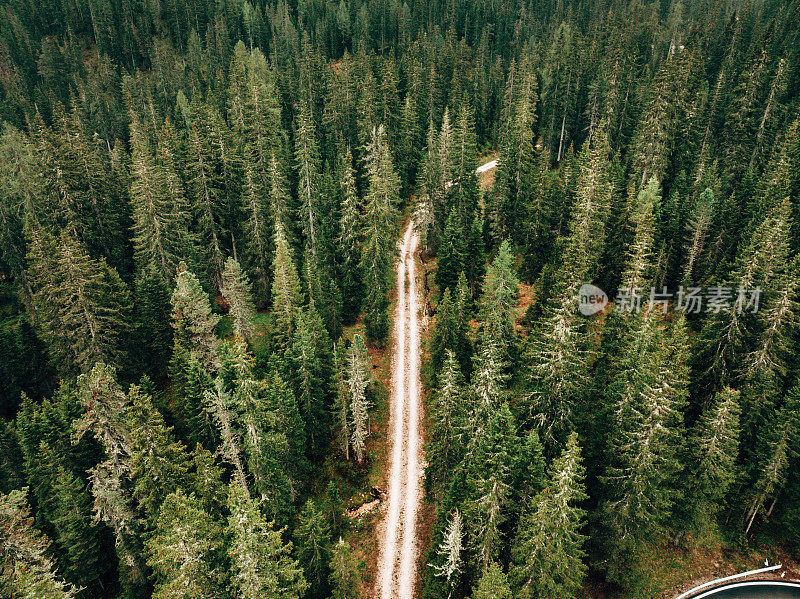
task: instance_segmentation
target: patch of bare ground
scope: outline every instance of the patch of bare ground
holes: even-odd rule
[[[496,168],[493,168],[477,174],[478,176],[479,187],[483,190],[490,188],[494,183]],[[485,164],[493,160],[497,159],[498,155],[496,151],[483,157],[479,161],[480,164]]]
[[[530,306],[536,302],[538,298],[537,294],[538,290],[536,286],[531,284],[520,283],[518,291],[517,305],[515,306],[514,311],[515,320],[517,328],[521,328],[523,325],[522,321],[525,317]]]

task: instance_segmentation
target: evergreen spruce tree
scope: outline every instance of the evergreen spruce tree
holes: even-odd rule
[[[364,235],[365,241],[362,251],[360,266],[365,287],[367,291],[364,308],[365,325],[368,339],[375,342],[382,342],[388,333],[388,295],[392,282],[391,273],[395,247],[397,212],[397,204],[399,200],[399,184],[383,127],[379,126],[371,131],[370,141],[367,147],[366,163],[369,181],[369,189],[365,198]]]
[[[106,457],[113,465],[117,473],[128,470],[132,451],[131,424],[129,416],[130,400],[117,384],[116,370],[100,361],[89,373],[79,376],[77,382],[77,397],[84,412],[73,424],[72,443],[77,443],[85,434],[90,433],[102,444]]]
[[[337,143],[342,147],[355,143],[357,135],[355,130],[356,120],[356,103],[358,99],[357,80],[354,61],[349,51],[346,48],[340,62],[340,68],[334,69],[327,83],[329,91],[322,119],[328,131],[326,137],[334,138],[330,141]],[[346,14],[346,11],[337,9],[337,20],[349,30],[350,24],[350,16]]]
[[[288,383],[284,382],[284,378],[277,369],[273,368],[270,373],[268,381],[271,385],[270,390],[274,395],[274,403],[278,418],[278,430],[282,431],[286,438],[289,450],[287,457],[287,469],[294,477],[296,486],[301,485],[301,477],[306,475],[306,466],[305,451],[308,435],[299,409],[297,400]]]
[[[130,476],[132,483],[132,497],[141,511],[146,515],[148,529],[154,529],[160,507],[167,495],[180,489],[190,489],[189,474],[190,456],[183,445],[173,439],[171,430],[166,424],[163,417],[153,404],[151,397],[139,387],[131,386],[127,394],[130,405],[130,416],[132,422]]]
[[[427,191],[430,198],[435,227],[436,239],[442,233],[448,213],[447,196],[448,185],[452,185],[452,168],[453,160],[450,152],[453,148],[453,131],[449,108],[445,108],[438,137],[435,132],[433,121],[429,124],[427,161],[431,164],[426,164],[424,174],[427,185]]]
[[[345,510],[343,501],[341,495],[339,482],[332,480],[327,485],[324,503],[324,507],[329,523],[332,539],[336,535],[342,532],[345,526]]]
[[[84,415],[73,423],[72,443],[77,445],[86,433],[91,433],[103,448],[106,460],[88,470],[90,488],[94,499],[94,518],[108,523],[113,530],[121,569],[121,578],[130,586],[139,587],[145,583],[145,566],[141,552],[141,536],[140,523],[134,515],[136,507],[128,484],[134,455],[134,439],[130,414],[130,400],[118,385],[114,369],[99,362],[90,373],[79,376],[77,383],[77,396],[84,411]]]
[[[248,378],[242,381],[236,390],[235,399],[242,423],[242,443],[249,471],[254,479],[253,489],[262,499],[264,511],[276,522],[284,525],[291,512],[292,489],[300,486],[300,477],[306,471],[304,458],[305,440],[293,393],[274,368],[267,375],[263,382]]]
[[[654,175],[644,188],[639,192],[631,219],[635,227],[634,239],[630,247],[625,270],[622,275],[622,289],[634,293],[639,293],[643,290],[649,290],[654,279],[654,255],[655,250],[654,229],[654,216],[658,211],[661,199],[660,184]]]
[[[607,120],[602,120],[590,143],[585,145],[581,153],[575,205],[572,210],[569,226],[569,238],[563,253],[563,269],[569,277],[568,281],[581,283],[594,280],[598,273],[598,265],[605,245],[606,227],[612,201],[613,187],[608,156],[609,144],[607,129]]]
[[[239,485],[233,484],[228,489],[228,508],[230,512],[226,533],[231,539],[227,551],[232,567],[231,583],[235,596],[245,599],[265,598],[270,599],[300,599],[308,587],[304,578],[302,568],[291,556],[292,544],[282,542],[281,531],[275,530],[273,524],[267,521],[261,513],[256,502],[248,497]]]
[[[456,210],[452,210],[449,215],[442,240],[437,252],[438,256],[436,275],[436,282],[441,293],[448,288],[454,291],[457,284],[459,275],[464,270],[465,252],[463,229],[459,224],[460,219]]]
[[[446,288],[437,310],[437,317],[433,334],[430,344],[431,367],[433,372],[432,379],[437,382],[448,351],[454,352],[462,372],[467,373],[471,372],[471,363],[473,351],[472,343],[468,336],[468,317],[466,303],[468,299],[468,293],[465,280],[462,273],[460,280],[463,284],[452,290]]]
[[[523,516],[513,551],[514,566],[510,573],[516,589],[525,597],[576,597],[582,587],[586,569],[583,559],[584,555],[583,544],[586,538],[581,532],[584,523],[585,511],[579,507],[586,496],[583,482],[584,472],[576,433],[572,433],[561,456],[552,465],[547,487],[534,500],[531,512]]]
[[[638,543],[661,531],[670,514],[676,491],[673,478],[680,468],[678,457],[680,442],[685,382],[682,378],[680,356],[671,352],[655,312],[651,310],[637,316],[618,366],[618,372],[608,389],[609,398],[615,414],[615,431],[609,450],[610,465],[607,471],[608,499],[603,509],[615,539],[612,570],[618,576]],[[671,343],[685,343],[685,339],[673,339]]]
[[[483,343],[478,353],[473,360],[475,364],[473,375],[470,382],[470,393],[472,397],[473,407],[469,419],[469,439],[474,438],[476,434],[480,435],[489,417],[500,407],[507,397],[508,389],[508,376],[505,372],[508,363],[503,359],[499,345],[494,340],[490,339]]]
[[[439,377],[439,388],[435,398],[433,421],[426,453],[430,465],[427,471],[428,479],[435,489],[441,489],[449,478],[453,469],[461,459],[466,441],[463,436],[466,431],[467,407],[466,401],[467,395],[462,374],[453,352],[448,350],[442,372]]]
[[[522,231],[517,231],[517,237],[525,249],[523,253],[524,258],[521,270],[524,279],[530,280],[537,275],[553,255],[552,249],[556,241],[553,230],[557,224],[558,210],[557,183],[549,171],[550,152],[540,151],[535,164],[530,170],[534,171],[528,176],[531,198],[523,205],[524,221]]]
[[[186,225],[191,219],[191,208],[187,200],[184,180],[182,176],[184,161],[184,154],[179,143],[177,132],[169,116],[166,116],[161,130],[156,148],[156,162],[163,177],[164,184],[170,198],[174,221]],[[181,229],[177,231],[184,236],[181,241],[188,245],[194,241],[194,237],[191,231]],[[192,248],[184,248],[188,251]]]
[[[582,334],[582,324],[579,320],[574,299],[565,294],[552,299],[543,317],[530,337],[528,353],[529,375],[531,390],[529,413],[538,426],[542,436],[552,453],[557,445],[574,426],[577,410],[588,379],[588,357]]]
[[[321,229],[320,220],[321,216],[318,204],[320,168],[320,159],[313,119],[311,112],[312,108],[306,100],[302,100],[297,115],[297,127],[295,147],[298,176],[298,193],[300,201],[300,216],[306,247],[310,249],[313,258],[315,262],[320,259]]]
[[[53,562],[49,555],[49,540],[34,527],[34,522],[25,495],[27,489],[19,489],[0,496],[0,538],[3,548],[1,565],[0,588],[5,595],[46,599],[71,599],[78,596],[78,589],[60,579],[55,571]]]
[[[480,424],[476,427],[466,452],[466,457],[462,466],[466,479],[467,498],[463,506],[463,513],[469,536],[469,545],[474,563],[480,569],[486,568],[489,563],[498,559],[504,543],[504,524],[511,516],[511,486],[513,473],[519,453],[516,424],[507,402],[503,401],[494,412],[489,415],[485,425]]]
[[[683,282],[687,284],[700,279],[693,274],[704,249],[709,227],[714,214],[715,204],[714,192],[710,188],[706,188],[698,197],[687,224],[686,257],[683,273]]]
[[[478,582],[477,587],[472,595],[473,599],[511,599],[513,596],[507,577],[503,572],[501,566],[495,562],[491,562],[484,570]]]
[[[38,323],[62,374],[89,371],[96,361],[120,362],[124,335],[129,328],[130,306],[128,290],[116,271],[102,259],[96,260],[91,258],[82,243],[64,232],[57,240],[44,231],[34,231],[29,254],[29,277],[32,282]]]
[[[181,197],[173,197],[168,173],[155,159],[138,121],[135,117],[131,123],[132,169],[131,199],[133,207],[134,244],[137,260],[141,267],[151,265],[155,267],[165,281],[171,281],[174,277],[178,263],[186,258],[188,233],[187,222],[188,218]]]
[[[271,264],[269,258],[272,253],[270,237],[269,209],[262,178],[249,161],[245,168],[242,198],[247,219],[244,224],[245,245],[247,252],[246,264],[254,283],[254,299],[260,307],[267,305],[270,287],[270,268]]]
[[[451,213],[454,208],[460,217],[461,224],[470,222],[477,208],[479,192],[477,178],[475,171],[477,167],[477,144],[473,109],[465,102],[459,109],[456,121],[449,154],[451,161],[452,183],[450,187],[448,203]]]
[[[182,437],[187,439],[193,446],[199,444],[205,446],[212,447],[216,445],[216,432],[210,415],[204,408],[204,394],[213,387],[213,378],[198,359],[179,344],[175,344],[174,352],[171,361],[171,374],[182,393],[182,400],[175,405],[174,410],[176,421],[176,427],[180,432]]]
[[[695,470],[692,475],[692,485],[695,491],[692,496],[692,502],[695,507],[695,517],[698,525],[708,525],[707,519],[713,517],[736,474],[736,461],[738,452],[740,428],[739,421],[740,410],[739,401],[739,391],[728,388],[715,395],[713,403],[699,421],[692,445]]]
[[[632,143],[633,151],[633,166],[637,173],[641,173],[641,179],[635,182],[641,189],[652,176],[662,180],[668,167],[678,128],[683,124],[679,116],[688,112],[687,101],[697,79],[694,75],[692,67],[693,58],[690,52],[682,52],[663,65],[656,73],[648,90],[648,98]]]
[[[538,495],[545,487],[547,483],[547,466],[544,455],[544,448],[535,429],[531,429],[522,441],[516,468],[513,486],[514,490],[513,505],[521,512],[530,508]]]
[[[479,216],[476,216],[467,234],[464,264],[465,272],[465,276],[469,286],[469,290],[471,298],[476,298],[486,271],[486,254],[483,233],[483,223]]]
[[[244,339],[250,338],[254,332],[255,307],[253,302],[250,282],[236,260],[228,257],[222,275],[222,285],[220,291],[222,296],[229,305],[229,313],[233,322],[233,330],[235,335]]]
[[[350,403],[350,391],[347,383],[348,373],[348,352],[343,343],[335,344],[334,353],[336,376],[336,396],[333,409],[336,434],[340,448],[348,461],[350,457],[350,426],[351,422]]]
[[[303,272],[309,302],[313,304],[330,338],[338,338],[341,334],[341,316],[342,298],[334,277],[328,275],[334,268],[331,249],[329,244],[328,227],[324,225],[320,232],[321,247],[319,260],[315,260],[311,250],[307,248],[304,253]],[[328,225],[327,221],[322,224]]]
[[[746,348],[751,344],[758,329],[752,307],[748,308],[748,294],[759,288],[764,295],[771,291],[778,292],[778,297],[785,298],[785,283],[792,284],[785,276],[789,258],[788,233],[790,226],[790,204],[784,200],[774,205],[753,231],[750,239],[741,252],[728,284],[738,292],[743,292],[745,297],[732,299],[731,309],[711,313],[704,325],[699,342],[700,351],[698,362],[704,365],[704,382],[708,385],[728,384],[736,380],[736,375],[742,367]],[[773,342],[783,338],[781,324],[776,322],[775,335],[770,336]],[[784,301],[777,314],[788,315]]]
[[[341,213],[339,221],[339,249],[341,257],[341,288],[343,300],[343,317],[346,322],[351,322],[359,312],[361,300],[364,290],[359,271],[359,265],[361,258],[361,236],[363,229],[363,206],[357,190],[355,172],[352,163],[353,158],[349,147],[341,160],[340,184],[342,195]]]
[[[191,351],[203,364],[207,368],[213,370],[219,363],[218,353],[219,341],[215,333],[215,328],[219,320],[218,316],[213,314],[208,296],[203,290],[197,277],[183,265],[179,265],[175,289],[172,295],[172,325],[175,332],[176,342]]]
[[[217,428],[221,441],[220,452],[226,461],[234,467],[234,473],[238,483],[249,497],[249,489],[247,477],[242,459],[242,447],[240,425],[233,400],[229,391],[227,391],[221,377],[217,377],[212,388],[206,391],[204,395],[204,404],[206,409],[210,414]]]
[[[273,261],[273,283],[272,292],[273,312],[277,335],[280,341],[286,344],[292,337],[294,330],[294,322],[298,312],[300,303],[300,283],[290,246],[280,222],[276,222],[275,247],[275,255]]]
[[[359,96],[357,110],[357,120],[359,140],[359,145],[366,146],[369,142],[370,131],[382,123],[382,116],[379,112],[377,83],[372,58],[362,52],[359,56],[360,68],[360,73],[364,80],[360,82],[361,90]]]
[[[77,478],[63,466],[57,466],[53,486],[56,508],[52,519],[57,535],[57,542],[64,553],[62,560],[63,569],[71,582],[83,588],[97,588],[102,576],[107,573],[102,561],[102,531],[92,526],[90,498],[82,481]]]
[[[758,457],[758,462],[753,470],[755,475],[752,479],[752,483],[745,493],[743,527],[745,535],[749,534],[759,513],[764,512],[767,517],[772,514],[780,494],[786,483],[790,456],[796,454],[799,440],[797,431],[800,420],[798,409],[800,405],[800,390],[796,384],[788,393],[784,404],[772,417],[770,433],[764,433],[765,438],[758,445],[765,445],[764,449]]]
[[[189,197],[193,206],[203,255],[207,258],[209,269],[208,274],[213,282],[218,282],[223,266],[223,233],[221,223],[225,212],[226,192],[219,148],[214,142],[217,137],[214,131],[215,116],[213,109],[204,102],[194,101],[191,107],[191,122],[188,131],[187,164]]]
[[[134,590],[142,588],[146,583],[146,569],[142,552],[142,544],[140,527],[130,493],[124,488],[118,470],[107,460],[89,471],[89,481],[94,501],[94,520],[108,523],[114,534],[120,571],[120,579],[124,587]]]
[[[37,178],[34,174],[36,170],[35,148],[26,135],[9,123],[5,123],[0,132],[0,190],[0,239],[0,258],[17,284],[22,302],[28,311],[33,315],[32,293],[26,271],[25,255],[27,250],[24,234],[24,216],[26,212],[31,213],[30,198],[38,196]],[[35,219],[34,214],[29,215]]]
[[[201,506],[210,514],[219,519],[223,513],[226,501],[227,493],[226,485],[222,482],[222,468],[218,465],[214,454],[198,445],[192,453],[192,464],[191,483],[194,495],[198,498]]]
[[[331,570],[330,577],[330,584],[333,599],[360,599],[361,595],[361,579],[355,558],[351,551],[349,544],[340,538],[333,548],[331,554],[330,566]]]
[[[460,512],[456,509],[450,517],[437,553],[443,560],[442,565],[432,565],[436,575],[443,578],[450,597],[459,583],[463,570],[463,520]]]
[[[137,274],[132,321],[132,335],[129,357],[135,364],[136,370],[156,381],[161,381],[167,373],[173,345],[173,334],[170,324],[171,305],[170,300],[170,289],[155,267],[150,266]]]
[[[311,597],[324,597],[328,591],[328,573],[330,546],[329,530],[323,512],[317,509],[313,501],[309,499],[306,503],[299,517],[299,522],[295,535],[299,558],[309,584],[309,592]]]
[[[153,570],[156,582],[153,597],[158,599],[187,598],[206,598],[219,597],[224,591],[224,578],[219,566],[219,561],[223,538],[221,526],[202,507],[196,498],[179,492],[168,495],[161,507],[155,534],[147,541],[148,564]]]
[[[352,444],[358,464],[362,464],[365,456],[365,440],[369,433],[369,417],[368,413],[369,405],[365,393],[368,382],[367,373],[367,353],[362,336],[356,333],[348,357],[348,371],[347,384],[350,395],[350,412],[352,416]]]
[[[413,93],[407,93],[403,106],[400,122],[400,140],[397,153],[397,164],[401,182],[401,197],[407,197],[411,181],[416,181],[417,170],[419,159],[422,132],[418,118],[415,102],[412,97]]]
[[[513,264],[513,258],[508,241],[504,241],[501,245],[497,256],[487,270],[483,286],[483,293],[480,299],[480,310],[482,325],[481,337],[485,340],[491,339],[498,344],[504,357],[513,357],[516,345],[515,330],[515,320],[512,310],[516,306],[519,282]]]
[[[442,232],[441,223],[437,221],[437,210],[444,202],[444,183],[442,179],[441,165],[437,155],[436,132],[432,123],[428,126],[427,143],[427,151],[421,165],[421,185],[423,193],[418,201],[415,212],[415,225],[420,234],[423,248],[426,252],[430,252],[435,246]]]
[[[0,487],[0,493],[9,492],[24,485],[24,459],[18,431],[13,421],[8,421],[0,425],[0,473],[4,482]]]
[[[37,152],[40,158],[41,196],[38,213],[39,225],[52,224],[51,232],[58,235],[58,229],[83,246],[92,258],[105,257],[111,267],[120,272],[127,270],[126,245],[128,190],[113,173],[108,145],[89,137],[75,108],[68,114],[60,102],[56,102],[52,116],[53,127],[37,136]]]
[[[327,345],[327,337],[312,306],[297,318],[297,328],[290,354],[297,402],[305,425],[307,444],[306,450],[309,457],[321,454],[327,439],[327,425],[326,420],[329,397],[329,381],[326,360],[325,350],[318,341],[317,334],[324,334]]]
[[[278,227],[282,228],[284,234],[291,245],[293,240],[292,229],[293,218],[290,212],[291,207],[291,197],[288,190],[288,184],[285,178],[283,170],[275,152],[272,152],[270,156],[269,165],[267,172],[269,191],[269,201],[270,213],[272,220],[273,233],[277,239],[278,231]]]
[[[488,209],[488,217],[492,238],[498,242],[504,238],[518,239],[520,228],[515,226],[521,220],[532,193],[532,174],[534,163],[534,127],[536,123],[536,108],[537,100],[536,79],[533,75],[533,70],[525,64],[520,66],[519,71],[510,73],[506,91],[504,120],[499,140],[500,152],[496,183]]]

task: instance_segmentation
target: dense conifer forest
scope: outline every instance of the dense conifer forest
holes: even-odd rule
[[[402,224],[413,218],[419,232],[429,321],[423,373],[427,399],[426,491],[431,533],[420,559],[417,596],[425,599],[560,598],[631,595],[648,574],[640,566],[656,554],[704,547],[773,548],[791,556],[800,550],[800,310],[800,2],[796,0],[298,0],[159,0],[1,0],[0,22],[0,595],[15,598],[368,599],[370,573],[356,553],[363,534],[342,514],[376,458],[368,448],[372,410],[389,382],[375,377],[370,359],[390,346],[394,267]],[[611,301],[605,309],[582,313],[587,282]],[[497,158],[490,184],[480,185],[475,167]]]

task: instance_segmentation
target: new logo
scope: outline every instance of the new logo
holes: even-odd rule
[[[601,311],[607,306],[609,302],[607,294],[601,289],[594,285],[586,283],[582,285],[578,293],[578,306],[580,313],[586,316],[591,316]]]

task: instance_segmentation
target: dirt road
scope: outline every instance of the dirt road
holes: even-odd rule
[[[391,399],[391,430],[392,448],[388,495],[388,510],[384,519],[383,541],[378,561],[378,590],[380,599],[412,599],[414,591],[418,550],[416,540],[417,515],[421,498],[422,456],[422,437],[420,432],[421,406],[419,374],[420,347],[419,342],[418,291],[415,276],[413,256],[418,244],[418,237],[411,221],[407,226],[400,251],[400,258],[397,268],[397,308],[394,321],[393,380]]]
[[[380,532],[382,539],[378,560],[377,599],[410,599],[414,597],[418,551],[416,532],[418,511],[422,497],[423,445],[421,430],[422,404],[420,393],[420,348],[419,291],[415,275],[414,253],[419,243],[412,219],[407,225],[400,249],[400,258],[397,268],[397,307],[394,319],[394,343],[392,360],[393,378],[392,382],[390,435],[392,446],[388,492],[388,506]],[[496,159],[476,168],[478,174],[495,169],[498,163]]]

